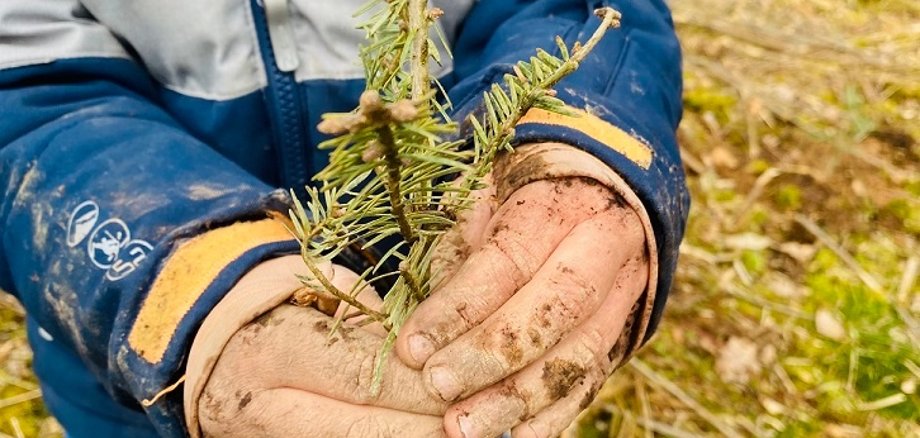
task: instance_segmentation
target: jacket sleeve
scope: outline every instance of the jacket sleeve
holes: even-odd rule
[[[567,0],[478,1],[460,28],[454,45],[456,85],[448,92],[456,108],[455,121],[481,109],[482,94],[490,84],[499,82],[517,61],[529,59],[537,47],[559,54],[553,40],[558,34],[571,46],[576,41],[586,41],[601,22],[592,11],[607,4],[622,13],[621,29],[611,29],[578,70],[557,86],[558,97],[568,105],[576,116],[564,116],[535,109],[526,114],[516,129],[515,143],[556,142],[569,144],[588,152],[611,167],[638,196],[650,218],[658,254],[657,285],[642,298],[652,300],[649,326],[640,342],[648,341],[660,318],[672,281],[689,208],[689,200],[676,139],[676,129],[682,114],[681,54],[669,12],[662,0],[627,1]]]
[[[44,53],[22,53],[35,59],[0,61],[0,288],[16,295],[47,337],[72,348],[111,395],[124,404],[136,407],[180,377],[193,332],[214,305],[249,267],[278,253],[296,253],[299,249],[281,223],[268,218],[267,212],[287,210],[285,196],[246,173],[187,132],[157,105],[153,87],[145,71],[127,56],[74,53],[72,59],[47,60]],[[81,35],[106,32],[99,25],[87,20],[59,21],[43,14],[45,7],[28,8],[30,28],[8,27],[10,8],[0,7],[0,53],[13,54],[30,40],[66,36],[73,26],[90,26]],[[173,395],[147,409],[148,416],[163,436],[184,436],[180,390],[177,400]],[[114,48],[118,41],[109,34],[106,44]]]

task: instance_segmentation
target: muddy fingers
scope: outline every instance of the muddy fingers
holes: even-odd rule
[[[613,357],[618,362],[612,364],[610,354],[622,338],[621,333],[629,326],[624,322],[631,317],[635,292],[644,286],[644,279],[629,275],[625,269],[597,312],[545,355],[512,376],[452,406],[445,416],[445,429],[451,437],[491,437],[532,418],[536,418],[536,428],[543,430],[555,430],[552,424],[542,412],[553,412],[561,409],[568,414],[571,410],[556,405],[570,406],[574,403],[569,400],[575,393],[578,400],[575,405],[591,398],[586,393],[596,391],[619,361],[620,357]],[[643,263],[637,260],[631,263]]]
[[[577,208],[579,201],[607,204],[600,189],[576,197],[582,187],[563,186],[556,192],[556,182],[540,181],[522,188],[512,195],[495,213],[488,225],[483,245],[471,254],[448,282],[434,292],[432,296],[422,303],[402,328],[396,347],[397,353],[406,363],[419,368],[436,352],[490,316],[531,279],[570,231],[592,214],[590,209]]]
[[[430,357],[425,366],[426,377],[433,391],[444,400],[451,401],[470,395],[516,372],[541,357],[580,324],[592,316],[613,286],[617,273],[641,247],[642,235],[620,236],[615,233],[616,219],[614,214],[602,214],[580,224],[557,246],[552,255],[529,283],[522,288],[499,309],[479,325]]]

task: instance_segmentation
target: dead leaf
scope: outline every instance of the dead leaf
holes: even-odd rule
[[[738,167],[739,161],[730,150],[724,147],[715,147],[708,157],[708,161],[713,167],[723,169],[734,169]]]
[[[774,415],[780,415],[786,412],[786,407],[779,402],[769,397],[765,397],[761,402],[761,403],[769,414]]]
[[[765,282],[768,288],[779,297],[786,298],[794,298],[804,296],[804,288],[799,284],[795,282],[786,275],[776,272],[771,272],[766,275]]]
[[[859,427],[851,425],[833,424],[829,424],[825,426],[824,431],[825,435],[831,438],[857,438],[863,436]]]
[[[815,315],[815,326],[816,330],[819,334],[832,340],[841,341],[846,338],[846,330],[842,323],[835,314],[828,310],[824,309],[819,309]]]
[[[721,350],[719,356],[716,361],[716,369],[723,381],[727,383],[747,384],[753,376],[760,373],[762,369],[762,365],[758,359],[758,348],[756,344],[750,340],[738,337],[732,337]]]
[[[727,236],[724,241],[727,247],[740,250],[754,250],[754,251],[766,249],[771,245],[772,240],[768,237],[754,233],[744,233],[740,234]]]
[[[901,391],[905,394],[910,395],[916,393],[917,387],[917,382],[914,378],[909,378],[902,382],[900,386]]]
[[[769,344],[763,347],[760,352],[759,356],[759,360],[762,365],[768,365],[773,364],[776,360],[778,356],[776,346]]]
[[[817,251],[816,245],[797,243],[799,242],[784,242],[778,246],[778,250],[783,253],[802,263],[809,262],[814,256]]]

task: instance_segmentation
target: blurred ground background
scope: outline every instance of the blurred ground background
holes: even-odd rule
[[[664,322],[654,341],[603,388],[601,396],[572,431],[578,436],[737,436],[920,437],[920,295],[916,279],[920,262],[920,66],[920,2],[913,0],[684,0],[671,3],[685,50],[686,116],[679,133],[694,202],[676,285]]]
[[[607,383],[598,399],[569,431],[571,436],[730,436],[920,437],[920,313],[920,144],[920,2],[913,0],[683,0],[671,2],[685,52],[687,114],[679,132],[694,202],[677,280],[664,323],[651,344]],[[0,436],[59,436],[60,430],[45,412],[30,369],[30,351],[25,340],[21,310],[12,298],[0,294]]]

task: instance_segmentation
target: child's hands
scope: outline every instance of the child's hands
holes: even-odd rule
[[[498,208],[484,208],[481,202],[463,225],[462,239],[448,239],[450,251],[466,259],[457,270],[445,273],[446,278],[429,299],[422,303],[400,332],[396,351],[407,364],[422,369],[429,391],[452,404],[445,417],[445,429],[451,437],[491,437],[513,428],[514,436],[556,436],[593,398],[594,394],[621,359],[629,339],[632,312],[649,279],[649,255],[643,226],[638,213],[619,195],[591,179],[570,177],[534,181],[515,191]],[[506,181],[495,181],[499,193]]]
[[[224,347],[208,335],[227,327],[220,319],[238,320],[238,308],[247,306],[268,287],[287,294],[300,285],[293,274],[305,271],[300,257],[292,256],[265,262],[246,275],[207,319],[192,348],[188,373],[186,409],[195,436],[199,426],[205,436],[235,437],[282,436],[426,437],[443,435],[442,422],[446,404],[430,395],[423,385],[420,372],[407,367],[392,356],[385,365],[380,394],[375,396],[371,390],[375,364],[383,341],[379,327],[357,328],[348,324],[329,337],[332,318],[314,309],[282,304],[235,332]],[[335,286],[348,291],[359,277],[341,266],[331,266],[326,269]],[[380,298],[368,286],[358,299],[373,308],[379,308]],[[209,375],[208,361],[214,363]]]

